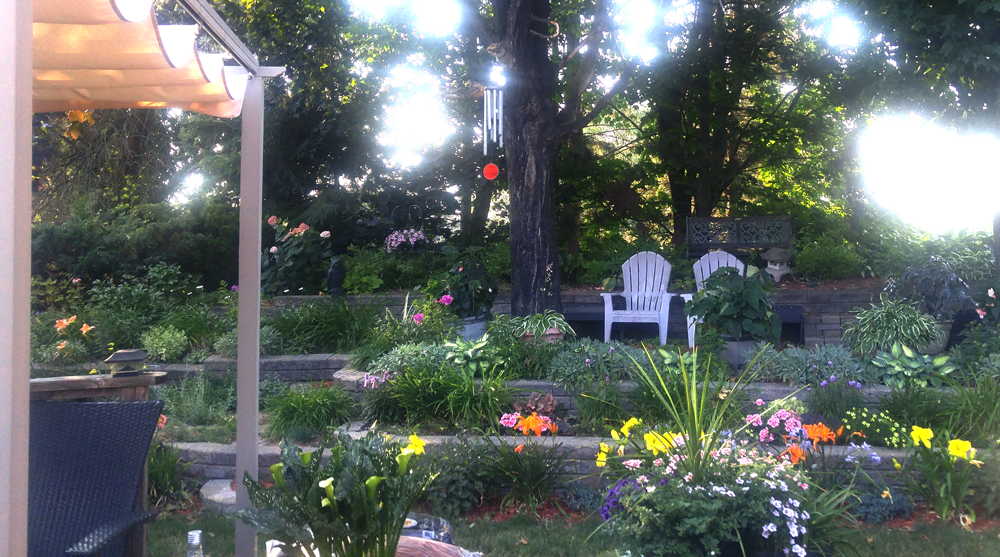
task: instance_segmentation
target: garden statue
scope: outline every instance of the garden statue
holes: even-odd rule
[[[767,262],[767,266],[765,270],[773,278],[775,283],[780,282],[781,278],[786,274],[794,276],[792,270],[787,264],[794,252],[791,250],[779,248],[771,248],[760,256]]]
[[[343,260],[337,256],[330,259],[331,265],[326,278],[329,296],[342,297],[346,294],[343,286],[346,276]]]

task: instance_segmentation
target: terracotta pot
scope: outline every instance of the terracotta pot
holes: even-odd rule
[[[545,331],[545,332],[539,342],[550,343],[555,343],[560,342],[564,339],[564,335],[557,327],[552,327]],[[524,335],[521,340],[527,343],[536,341],[534,334],[529,332]]]

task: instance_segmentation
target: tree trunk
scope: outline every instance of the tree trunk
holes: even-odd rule
[[[469,237],[469,245],[483,245],[491,204],[493,194],[495,189],[494,182],[483,179],[484,183],[478,187],[473,201],[468,229],[467,233]]]
[[[556,156],[560,148],[561,132],[557,121],[558,107],[553,100],[558,68],[549,59],[548,19],[551,13],[549,0],[494,0],[494,16],[508,73],[508,84],[504,92],[504,141],[510,197],[511,291],[511,310],[513,315],[523,316],[549,309],[561,311],[557,244],[555,231],[554,192]]]

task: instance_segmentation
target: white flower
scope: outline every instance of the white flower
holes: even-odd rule
[[[330,231],[324,231],[320,233],[320,237],[326,239],[324,238],[329,238],[331,235]]]
[[[273,254],[277,253],[278,249],[277,246],[272,246],[269,251]]]
[[[653,493],[656,489],[656,487],[651,485],[652,486],[648,486],[645,488],[648,493]]]

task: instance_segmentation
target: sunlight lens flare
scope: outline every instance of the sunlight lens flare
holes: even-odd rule
[[[647,62],[656,57],[657,49],[651,44],[649,35],[656,21],[657,5],[650,0],[614,0],[613,18],[619,29],[618,38],[623,51],[628,56],[635,57]]]
[[[392,69],[388,82],[390,103],[385,107],[385,128],[377,137],[379,144],[396,149],[390,161],[403,168],[419,165],[422,160],[421,153],[430,147],[441,146],[444,142],[455,130],[448,118],[440,98],[439,80],[427,71],[403,65]]]
[[[454,0],[349,0],[350,5],[356,14],[362,15],[372,20],[382,20],[394,13],[401,15],[409,20],[417,32],[433,36],[447,36],[453,34],[461,21],[461,6]]]
[[[961,135],[911,117],[889,117],[874,123],[860,136],[861,160],[865,184],[871,198],[906,221],[927,231],[938,233],[969,228],[976,229],[987,227],[1000,207],[1000,183],[997,156],[1000,151],[1000,140],[990,135]]]

